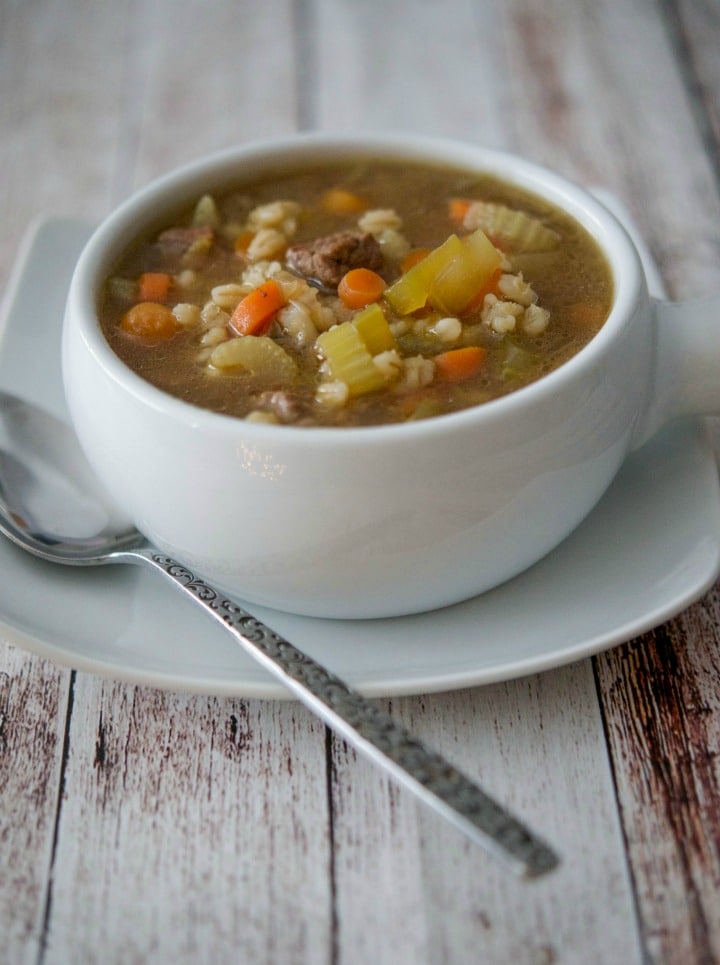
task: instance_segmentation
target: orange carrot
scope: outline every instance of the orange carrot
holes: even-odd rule
[[[266,334],[269,329],[278,310],[284,306],[285,299],[277,282],[270,279],[252,291],[239,302],[231,316],[229,324],[231,329],[238,335],[251,335],[260,336]]]
[[[137,297],[139,302],[162,302],[167,298],[172,284],[172,276],[164,272],[146,272],[139,275]]]
[[[441,353],[434,358],[438,375],[446,381],[461,381],[472,377],[478,373],[484,365],[487,355],[487,349],[480,346],[466,346]]]
[[[470,199],[460,198],[451,198],[448,204],[448,213],[451,221],[461,224],[464,220],[468,210],[472,202]]]
[[[387,286],[384,280],[378,273],[366,268],[357,268],[349,270],[342,278],[338,286],[338,295],[346,306],[352,308],[362,308],[379,299]]]
[[[123,331],[153,343],[167,340],[175,335],[180,328],[179,324],[172,311],[166,306],[157,302],[145,301],[137,304],[130,308],[121,319],[120,327]]]
[[[234,241],[234,251],[238,254],[245,256],[252,241],[255,236],[253,232],[247,231],[240,234]]]
[[[359,196],[345,188],[335,187],[325,192],[322,199],[322,204],[325,210],[336,215],[344,215],[357,214],[365,210],[367,206],[365,201]]]
[[[411,249],[401,262],[400,269],[403,274],[419,263],[429,254],[431,249],[427,248],[414,248],[416,249]]]

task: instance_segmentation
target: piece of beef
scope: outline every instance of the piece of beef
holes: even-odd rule
[[[207,251],[214,240],[214,232],[211,226],[190,226],[186,227],[174,227],[167,229],[160,234],[158,241],[161,246],[179,255],[200,251]]]
[[[295,397],[283,390],[268,390],[260,394],[256,399],[258,408],[264,411],[273,412],[284,424],[294,424],[301,423],[303,419],[308,414],[305,406]]]
[[[286,251],[286,261],[290,267],[310,280],[317,282],[328,288],[336,288],[345,273],[352,269],[362,267],[378,271],[383,265],[383,256],[379,243],[371,234],[346,230],[291,246]]]

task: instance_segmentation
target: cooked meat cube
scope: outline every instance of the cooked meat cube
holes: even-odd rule
[[[178,254],[194,253],[200,251],[208,251],[214,239],[214,230],[209,226],[191,226],[189,227],[172,227],[162,232],[159,236],[158,240],[161,246]]]
[[[302,419],[307,413],[307,406],[303,405],[299,399],[288,392],[280,390],[270,390],[261,393],[257,399],[257,407],[263,411],[273,412],[282,423],[300,423]]]
[[[295,245],[287,249],[286,260],[289,266],[307,278],[329,288],[336,288],[345,273],[354,268],[363,267],[378,271],[383,265],[383,257],[379,243],[371,234],[351,231],[342,231],[331,235],[316,238],[311,241]]]

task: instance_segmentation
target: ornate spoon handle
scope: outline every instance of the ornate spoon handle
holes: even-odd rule
[[[518,873],[531,877],[545,873],[557,864],[557,857],[550,848],[440,755],[427,747],[373,703],[352,689],[340,679],[255,618],[240,606],[224,597],[182,565],[150,548],[120,554],[158,570],[175,585],[224,625],[247,652],[269,671],[338,734],[471,838],[508,863]]]

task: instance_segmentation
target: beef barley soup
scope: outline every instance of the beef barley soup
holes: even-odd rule
[[[428,418],[488,402],[531,383],[572,357],[595,335],[609,313],[613,294],[610,270],[599,247],[582,226],[550,203],[493,177],[461,170],[381,160],[292,171],[268,180],[242,184],[221,194],[203,196],[159,231],[131,245],[105,285],[100,311],[103,332],[117,355],[143,378],[187,402],[240,418],[301,426],[364,426]]]

